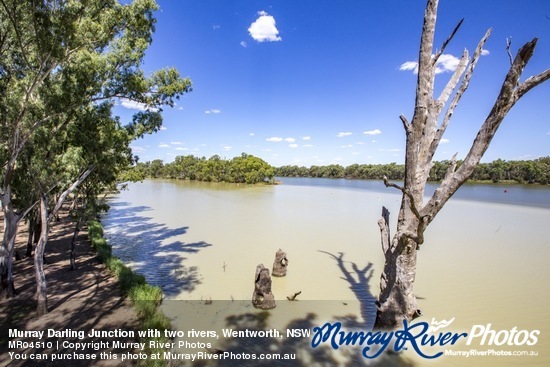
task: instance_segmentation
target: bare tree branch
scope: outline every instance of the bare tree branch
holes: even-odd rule
[[[390,214],[387,208],[386,207],[382,207],[382,217],[378,220],[378,224],[380,229],[381,234],[381,238],[383,253],[386,254],[390,249],[391,237],[390,239],[389,218],[389,214]]]
[[[415,109],[415,116],[417,115],[416,111],[417,109],[428,108],[430,102],[433,94],[433,87],[434,69],[431,63],[437,10],[438,0],[428,0],[425,12],[419,53],[418,76]],[[427,121],[418,121],[413,118],[413,124],[422,125]],[[424,126],[419,126],[414,128],[416,129],[422,130]]]
[[[512,37],[508,38],[506,38],[506,50],[509,57],[510,65],[513,65],[513,58],[510,49],[511,49]]]
[[[88,176],[95,168],[95,165],[93,165],[90,167],[80,175],[78,179],[74,181],[72,185],[62,193],[58,199],[54,208],[49,214],[48,219],[51,220],[57,213],[63,204],[67,196],[75,190]]]
[[[383,178],[384,183],[386,187],[391,187],[395,188],[399,190],[405,195],[409,198],[411,205],[411,210],[416,217],[417,217],[420,221],[421,217],[416,205],[415,200],[410,191],[394,183],[389,182],[387,177],[385,175]]]
[[[391,187],[395,188],[404,193],[404,188],[399,185],[395,184],[396,183],[389,182],[387,176],[383,176],[383,181],[386,187]]]
[[[515,95],[515,100],[518,100],[525,94],[533,88],[546,81],[550,79],[550,69],[548,69],[540,73],[535,76],[530,77],[522,83],[519,84],[516,90]]]
[[[401,116],[400,114],[400,119],[402,122],[407,135],[409,135],[412,131],[411,126],[406,117],[402,114]]]
[[[498,96],[489,114],[479,130],[477,135],[463,163],[456,171],[451,174],[446,175],[440,186],[435,192],[421,212],[425,216],[431,221],[447,201],[470,176],[488,147],[497,130],[505,116],[521,96],[518,97],[516,87],[523,71],[533,54],[538,39],[534,38],[532,41],[528,42],[520,48],[506,76]],[[525,83],[530,82],[519,91],[524,95],[528,90],[550,78],[550,72],[543,72],[533,79],[529,78]]]
[[[466,73],[458,90],[446,111],[441,125],[436,132],[433,140],[431,143],[429,151],[430,153],[430,162],[433,157],[437,148],[448,125],[456,107],[460,101],[462,96],[469,86],[470,81],[478,61],[482,53],[483,47],[491,33],[493,29],[489,28],[478,44],[474,53],[471,61],[468,66]]]
[[[468,61],[468,57],[469,55],[467,50],[464,50],[461,58],[452,76],[449,80],[447,84],[437,100],[438,115],[443,107],[447,102],[452,92],[456,87],[458,83],[466,68]]]
[[[452,39],[462,24],[464,20],[464,18],[462,18],[455,27],[451,34],[449,36],[443,44],[441,48],[432,59],[432,66],[435,66],[440,56],[441,56],[445,49],[448,44]]]

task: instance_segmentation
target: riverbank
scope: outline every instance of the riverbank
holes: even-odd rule
[[[71,329],[88,330],[117,329],[138,331],[141,327],[138,316],[129,299],[124,295],[116,278],[98,259],[88,239],[86,231],[81,231],[77,237],[76,270],[70,271],[69,252],[75,224],[63,214],[60,222],[53,223],[45,254],[46,258],[45,271],[48,284],[48,304],[49,313],[37,320],[34,316],[36,306],[35,295],[36,285],[34,275],[33,258],[25,258],[14,262],[14,272],[15,286],[18,293],[14,299],[0,300],[0,365],[15,367],[36,365],[36,362],[22,360],[16,361],[10,360],[7,350],[8,332],[9,328],[17,328],[21,330],[44,330],[49,329],[62,330]],[[16,251],[25,254],[27,231],[22,223],[16,243]],[[93,362],[93,366],[118,366],[121,362],[114,360],[102,360]],[[90,366],[90,361],[72,360],[70,366]],[[116,349],[116,353],[134,352],[131,350]],[[41,365],[59,365],[61,363],[45,362]],[[98,353],[93,350],[86,350],[82,353]],[[4,235],[0,230],[0,236]],[[28,353],[34,352],[29,349]]]

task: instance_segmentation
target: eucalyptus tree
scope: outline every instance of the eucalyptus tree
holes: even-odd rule
[[[92,0],[88,1],[64,0],[32,1],[0,0],[0,168],[1,172],[0,195],[4,217],[4,236],[0,250],[0,289],[5,296],[12,296],[15,291],[11,274],[11,262],[17,225],[34,204],[19,207],[13,203],[19,189],[14,184],[14,177],[21,173],[18,164],[19,157],[26,146],[33,143],[38,130],[45,126],[53,132],[65,131],[78,117],[83,109],[93,104],[125,98],[141,104],[148,109],[136,113],[127,129],[130,136],[137,138],[159,129],[162,123],[161,112],[164,105],[173,106],[175,98],[191,90],[190,79],[180,77],[178,71],[172,68],[161,69],[147,76],[141,68],[146,49],[151,44],[155,21],[152,13],[158,8],[154,0],[135,0],[129,4],[122,4],[116,0]]]
[[[44,252],[48,239],[50,222],[57,214],[67,197],[74,192],[86,181],[87,185],[81,196],[89,202],[83,205],[93,205],[100,191],[116,183],[120,172],[128,167],[133,161],[130,146],[131,137],[127,128],[123,127],[118,120],[112,116],[112,103],[91,104],[79,110],[72,124],[63,130],[53,130],[47,123],[36,129],[33,144],[28,144],[28,167],[27,172],[34,184],[34,191],[40,203],[41,226],[40,237],[36,248],[34,257],[37,292],[37,316],[47,313],[47,298],[43,259]],[[81,218],[77,218],[77,230]],[[74,265],[74,255],[71,259]]]
[[[457,166],[456,154],[452,159],[440,185],[425,204],[423,198],[434,155],[456,107],[468,87],[475,67],[491,30],[487,31],[478,44],[472,57],[465,50],[454,73],[439,96],[435,95],[434,85],[437,62],[462,23],[461,20],[439,50],[434,53],[434,38],[438,0],[428,0],[425,12],[420,43],[415,107],[411,122],[404,116],[400,116],[406,134],[405,177],[403,187],[385,180],[386,185],[400,189],[402,196],[395,234],[391,238],[389,224],[389,212],[384,207],[379,222],[382,246],[385,257],[385,264],[381,277],[376,326],[382,328],[395,328],[405,320],[409,321],[420,313],[413,290],[416,273],[417,252],[424,241],[424,232],[449,199],[467,179],[471,176],[507,113],[526,93],[550,78],[550,68],[521,82],[522,72],[532,56],[537,42],[537,37],[524,44],[513,59],[508,45],[511,65],[494,103],[461,165]]]

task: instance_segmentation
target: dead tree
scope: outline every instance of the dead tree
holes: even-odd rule
[[[281,249],[280,249],[276,252],[275,257],[275,259],[273,264],[272,273],[273,276],[281,277],[286,276],[288,264],[288,261],[286,253]]]
[[[379,222],[382,246],[385,257],[385,264],[381,277],[376,324],[377,328],[396,328],[405,320],[409,321],[420,314],[413,290],[416,272],[417,251],[424,240],[424,232],[448,200],[471,175],[485,152],[505,116],[520,98],[532,89],[550,78],[550,69],[520,82],[522,72],[533,54],[537,41],[537,37],[521,47],[513,60],[494,104],[487,116],[462,164],[458,168],[455,154],[443,180],[430,199],[424,204],[423,197],[434,155],[456,107],[467,88],[485,43],[491,32],[490,28],[478,44],[472,57],[465,50],[454,73],[439,96],[434,96],[434,81],[437,61],[461,25],[461,20],[438,51],[434,53],[434,37],[438,0],[428,0],[425,12],[420,44],[415,106],[411,122],[404,116],[400,116],[406,136],[405,176],[403,186],[384,181],[386,185],[396,188],[402,192],[402,197],[395,234],[391,238],[389,224],[389,212],[384,207]]]
[[[255,275],[254,290],[252,300],[254,307],[266,310],[267,309],[271,309],[276,306],[274,296],[271,290],[272,283],[270,274],[268,268],[265,268],[263,264],[259,264],[256,269]]]

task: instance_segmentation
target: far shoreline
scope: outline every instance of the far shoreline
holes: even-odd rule
[[[550,209],[550,185],[535,184],[476,182],[467,181],[450,200],[461,200],[503,204],[546,209]],[[287,186],[304,186],[325,187],[335,189],[369,190],[384,194],[400,194],[396,189],[385,187],[383,180],[370,179],[329,178],[283,177],[276,176],[275,179],[277,183],[268,185],[260,183],[256,184],[244,184],[221,182],[214,182],[194,180],[185,180],[170,178],[147,178],[146,180],[161,182],[169,182],[194,185],[204,185],[211,188],[223,189],[223,185],[228,188],[251,188]],[[440,182],[428,182],[425,193],[425,197],[429,197],[438,186]],[[403,182],[396,180],[389,180],[398,184]],[[528,191],[530,195],[525,195]]]

